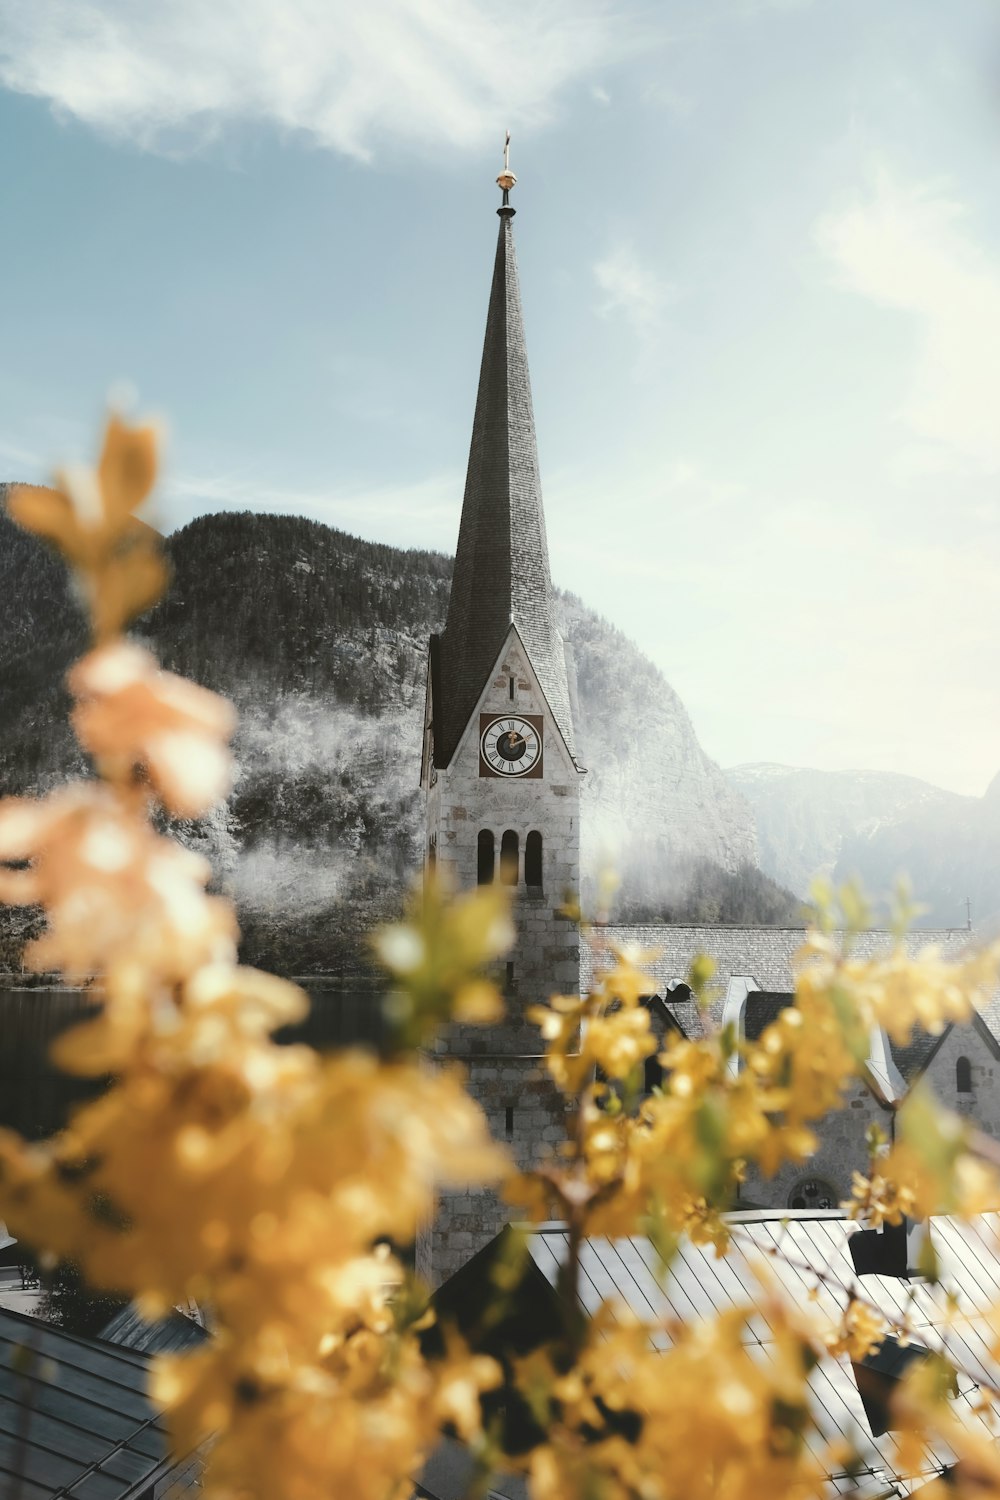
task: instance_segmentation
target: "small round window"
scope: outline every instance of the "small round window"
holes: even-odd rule
[[[788,1207],[795,1210],[830,1210],[838,1206],[840,1196],[834,1186],[824,1179],[816,1177],[808,1177],[800,1180],[791,1191],[788,1198]]]

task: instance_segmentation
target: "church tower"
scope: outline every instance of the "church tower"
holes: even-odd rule
[[[567,662],[556,620],[549,565],[509,194],[515,182],[505,151],[504,170],[497,180],[503,199],[450,603],[444,633],[431,639],[421,782],[427,798],[427,862],[459,889],[499,880],[513,886],[517,939],[505,968],[506,1019],[492,1028],[452,1027],[440,1045],[449,1055],[460,1055],[469,1073],[470,1092],[482,1103],[496,1138],[506,1141],[523,1167],[564,1134],[562,1103],[541,1067],[539,1031],[525,1020],[525,1009],[558,991],[574,993],[579,987],[579,936],[575,924],[560,913],[566,896],[579,890],[580,782],[583,771],[576,758]],[[507,1212],[491,1192],[446,1197],[437,1224],[418,1248],[418,1269],[435,1284],[454,1272],[506,1222]]]

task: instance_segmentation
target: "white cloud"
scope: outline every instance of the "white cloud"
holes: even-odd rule
[[[0,435],[0,462],[19,467],[25,471],[37,471],[41,466],[41,460],[38,454],[22,445],[4,438]]]
[[[997,419],[997,393],[1000,388],[1000,259],[987,253],[974,238],[967,209],[939,184],[905,184],[880,167],[875,174],[875,187],[866,197],[821,219],[817,229],[818,244],[837,266],[843,285],[879,304],[910,314],[916,320],[919,336],[915,369],[898,414],[921,445],[898,455],[897,472],[949,469],[954,473],[956,460],[968,469],[992,472],[1000,469],[1000,423]]]
[[[199,145],[237,122],[262,119],[282,129],[305,132],[318,145],[366,160],[380,142],[408,143],[416,148],[477,147],[500,137],[503,127],[537,126],[550,116],[558,90],[628,47],[628,24],[610,16],[600,0],[323,0],[160,0],[156,3],[114,0],[0,0],[0,84],[43,99],[94,127],[149,149],[174,151]]]
[[[622,315],[640,335],[648,335],[656,330],[673,295],[673,288],[650,267],[642,262],[631,244],[621,242],[593,267],[593,275],[603,296],[598,308],[602,315]]]
[[[641,102],[654,109],[662,109],[682,120],[689,118],[698,106],[698,99],[689,91],[683,90],[661,79],[644,87],[640,94]]]

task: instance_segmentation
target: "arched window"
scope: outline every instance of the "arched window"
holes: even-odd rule
[[[493,831],[485,829],[478,834],[477,857],[477,878],[479,886],[493,883],[495,876],[495,841]]]
[[[526,837],[524,869],[525,882],[527,886],[540,888],[543,883],[542,871],[543,863],[543,844],[541,832],[531,830]]]
[[[436,838],[430,838],[428,849],[428,857],[427,864],[430,875],[433,876],[436,870],[437,853]]]
[[[512,830],[506,830],[501,837],[500,868],[501,880],[505,883],[511,885],[517,885],[519,877],[519,841],[518,834]]]
[[[971,1063],[968,1057],[960,1056],[956,1063],[956,1086],[957,1092],[967,1094],[972,1092],[972,1078]]]

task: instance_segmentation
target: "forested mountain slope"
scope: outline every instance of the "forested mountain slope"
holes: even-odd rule
[[[357,949],[356,932],[397,907],[422,854],[422,808],[418,785],[427,637],[444,622],[452,563],[443,555],[370,544],[302,518],[226,513],[200,518],[167,540],[174,576],[170,593],[138,628],[168,666],[234,698],[240,714],[235,788],[227,804],[205,825],[186,828],[183,836],[210,852],[222,885],[237,896],[249,957],[293,970],[342,966]],[[590,884],[606,854],[623,873],[622,910],[638,918],[786,921],[797,911],[789,896],[758,876],[751,810],[701,750],[683,706],[661,676],[633,645],[577,600],[566,597],[562,608],[579,680],[579,746],[590,772],[584,783],[585,872]],[[0,792],[29,790],[62,775],[78,761],[65,726],[66,699],[58,679],[83,642],[83,629],[57,563],[0,516]]]
[[[65,568],[60,559],[13,523],[4,510],[7,485],[0,485],[0,793],[42,789],[80,764],[67,720],[69,698],[62,683],[66,667],[87,645],[85,620],[72,594]]]

